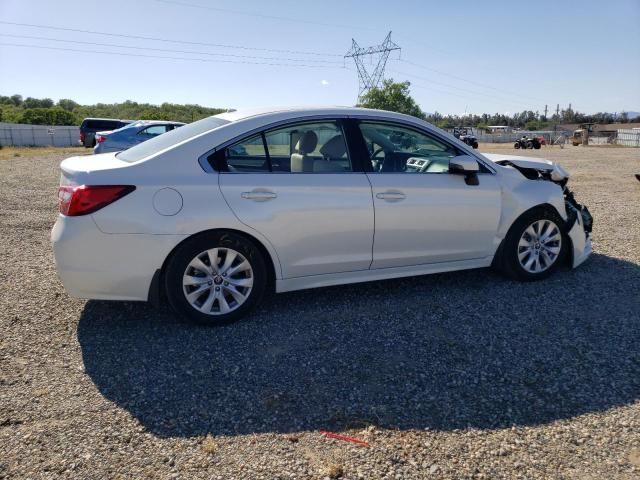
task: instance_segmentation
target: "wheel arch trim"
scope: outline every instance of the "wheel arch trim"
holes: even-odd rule
[[[166,270],[170,259],[174,255],[175,251],[187,241],[199,236],[205,236],[214,233],[226,232],[235,234],[246,238],[253,243],[262,253],[267,263],[267,270],[269,274],[269,285],[275,285],[276,281],[282,278],[282,274],[280,262],[276,252],[268,241],[259,238],[259,236],[246,231],[235,228],[211,228],[194,233],[185,237],[173,247],[164,260],[160,268],[155,271],[149,288],[148,297],[148,302],[156,306],[163,303],[165,295],[162,287]]]

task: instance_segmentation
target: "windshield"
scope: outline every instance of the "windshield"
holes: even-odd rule
[[[229,121],[213,116],[180,127],[146,141],[115,155],[118,159],[127,162],[132,163],[153,155],[165,149],[206,132],[214,129],[226,124],[230,123]]]

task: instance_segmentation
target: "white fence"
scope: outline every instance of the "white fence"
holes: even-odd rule
[[[640,129],[618,129],[616,143],[620,145],[635,147],[640,147]]]
[[[51,146],[62,147],[75,146],[79,145],[79,127],[73,126],[58,126],[36,125],[4,123],[0,123],[0,145],[5,146]]]

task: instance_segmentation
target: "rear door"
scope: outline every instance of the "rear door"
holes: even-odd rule
[[[359,166],[354,164],[348,152],[341,120],[324,120],[304,123],[295,123],[269,131],[262,132],[230,145],[214,154],[216,168],[220,171],[219,180],[221,190],[227,202],[240,221],[264,235],[275,248],[282,266],[283,276],[287,278],[363,270],[367,270],[371,264],[374,227],[373,205],[369,181]]]

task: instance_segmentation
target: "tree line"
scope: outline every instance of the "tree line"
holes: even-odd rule
[[[69,99],[61,99],[56,102],[49,98],[37,99],[16,94],[11,96],[0,96],[0,122],[32,124],[39,125],[79,125],[84,118],[92,117],[128,119],[168,120],[190,122],[226,111],[226,109],[205,107],[194,104],[179,104],[165,103],[158,105],[139,103],[128,100],[122,103],[83,105]],[[456,126],[470,126],[478,128],[485,128],[490,125],[500,125],[537,130],[547,129],[560,123],[586,123],[590,122],[605,124],[617,122],[626,123],[633,120],[626,112],[616,115],[606,112],[589,115],[569,109],[564,109],[547,117],[539,111],[527,110],[510,115],[497,113],[493,114],[443,115],[437,112],[426,114],[410,95],[410,81],[398,82],[388,79],[380,87],[369,90],[361,99],[358,106],[393,111],[403,113],[424,119],[441,128],[452,128]]]
[[[69,99],[61,99],[56,102],[49,98],[38,99],[30,97],[24,98],[20,95],[16,94],[11,96],[0,96],[0,122],[17,123],[40,125],[80,125],[83,119],[89,117],[128,119],[167,120],[190,122],[227,111],[221,108],[211,108],[193,104],[180,104],[164,103],[160,105],[154,105],[146,103],[139,103],[128,100],[122,103],[83,105]]]
[[[554,125],[568,123],[598,123],[605,124],[617,122],[626,123],[632,120],[626,112],[616,115],[606,112],[601,112],[590,115],[575,111],[569,108],[561,110],[558,114],[554,113],[548,117],[538,111],[527,110],[510,115],[497,113],[493,114],[443,115],[437,112],[429,114],[424,112],[410,94],[410,82],[395,82],[391,79],[386,79],[380,87],[369,90],[360,100],[359,106],[398,112],[414,116],[425,120],[441,128],[447,129],[459,126],[472,126],[480,129],[492,125],[496,125],[523,128],[530,130],[541,130],[553,127]],[[640,116],[635,119],[640,121]]]

